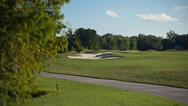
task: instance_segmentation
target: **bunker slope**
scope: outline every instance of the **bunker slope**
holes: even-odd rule
[[[100,59],[112,59],[121,58],[117,56],[113,56],[112,54],[114,53],[110,52],[105,52],[107,53],[100,53],[96,54],[88,53],[83,53],[79,54],[76,56],[68,56],[68,58],[73,59],[95,59],[93,60]]]
[[[178,88],[174,87],[164,86],[148,84],[135,83],[120,81],[114,80],[100,79],[84,77],[70,75],[56,74],[52,73],[42,72],[40,75],[44,77],[53,78],[59,78],[67,80],[82,82],[96,84],[106,86],[117,88],[121,88],[122,89],[138,91],[150,93],[154,95],[156,95],[168,98],[182,103],[188,104],[188,89]]]

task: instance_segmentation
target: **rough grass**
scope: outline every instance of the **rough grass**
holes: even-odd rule
[[[75,55],[75,53],[58,54],[56,62],[46,71],[51,72],[69,74],[85,76],[100,78],[113,79],[125,81],[136,82],[148,83],[165,85],[181,87],[188,88],[188,52],[180,52],[176,51],[172,52],[170,51],[162,52],[152,51],[142,52],[136,51],[132,52],[131,51],[127,52],[122,52],[122,54],[113,54],[116,55],[121,56],[123,57],[119,59],[107,60],[90,60],[72,59],[68,59],[67,56],[70,55]],[[121,51],[117,51],[115,52],[119,52]]]
[[[42,97],[32,99],[27,101],[23,106],[184,106],[184,105],[167,99],[147,94],[117,89],[100,86],[89,84],[80,83],[63,80],[57,79],[42,78],[38,78],[37,80],[38,86],[42,89],[44,89],[51,92],[47,95]],[[56,83],[58,83],[59,87],[59,91],[57,93],[56,88]]]

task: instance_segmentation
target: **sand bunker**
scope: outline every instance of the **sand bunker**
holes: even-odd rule
[[[76,56],[68,56],[68,58],[75,59],[114,59],[121,58],[117,56],[113,56],[111,52],[106,52],[108,53],[97,53],[99,54],[85,53],[79,54]]]

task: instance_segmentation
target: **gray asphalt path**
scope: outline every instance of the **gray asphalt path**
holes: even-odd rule
[[[50,78],[59,78],[74,81],[90,83],[94,84],[107,86],[112,87],[124,89],[129,90],[145,92],[160,96],[168,98],[182,103],[188,104],[188,89],[178,88],[166,86],[155,85],[147,84],[136,83],[126,82],[114,80],[99,79],[84,77],[69,75],[58,74],[43,72],[39,75]]]

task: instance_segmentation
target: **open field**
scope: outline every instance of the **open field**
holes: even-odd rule
[[[113,79],[125,81],[136,82],[148,83],[165,85],[181,87],[188,88],[188,52],[171,51],[161,52],[153,51],[149,51],[143,52],[136,51],[132,52],[122,52],[122,54],[116,54],[114,55],[123,56],[119,59],[106,60],[104,59],[97,60],[75,59],[71,59],[67,58],[67,56],[75,54],[76,53],[71,53],[59,54],[56,61],[47,71],[49,72],[60,73],[77,75],[93,77],[100,78]]]
[[[25,106],[185,106],[182,104],[176,103],[176,102],[159,97],[137,92],[135,92],[124,90],[117,89],[94,85],[68,81],[64,80],[56,79],[42,78],[38,78],[37,80],[37,84],[41,90],[42,89],[49,91],[49,94],[45,96],[40,97],[29,100],[27,100],[26,104],[23,105]],[[57,93],[56,88],[56,83],[60,84],[59,85],[59,90]]]

